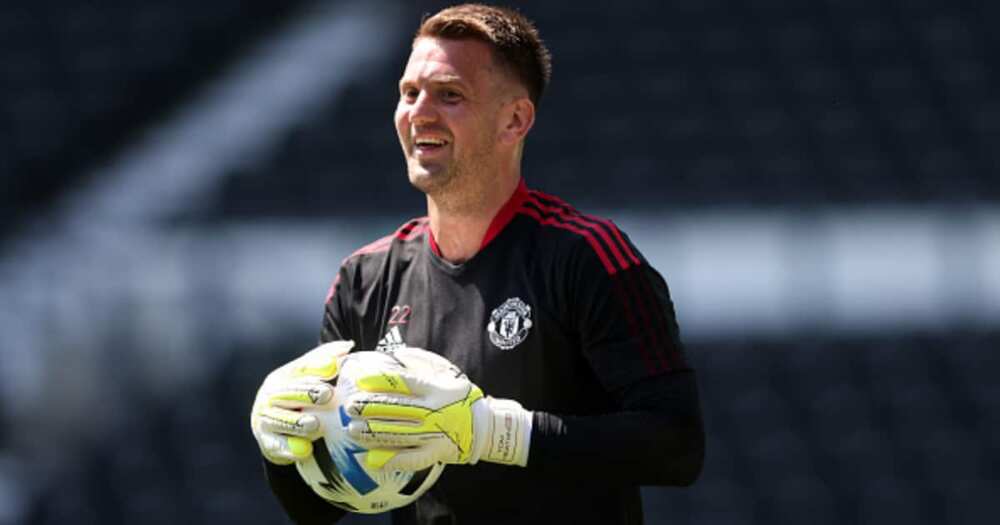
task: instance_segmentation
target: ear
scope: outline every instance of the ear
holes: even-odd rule
[[[535,109],[534,105],[528,97],[519,97],[507,104],[502,113],[502,118],[500,122],[500,141],[505,144],[512,146],[518,144],[527,134],[533,125],[535,118]]]

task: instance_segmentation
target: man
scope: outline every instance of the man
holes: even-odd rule
[[[428,213],[345,259],[327,299],[321,341],[353,340],[355,349],[368,350],[404,345],[429,349],[454,362],[487,396],[469,403],[486,411],[492,429],[506,424],[506,435],[473,436],[471,448],[458,444],[441,453],[408,441],[422,460],[464,464],[447,468],[434,487],[412,505],[393,511],[393,523],[533,523],[550,516],[562,523],[641,524],[640,485],[690,485],[701,472],[704,441],[694,373],[685,360],[666,283],[611,221],[583,214],[556,198],[526,188],[520,173],[524,142],[550,74],[550,57],[531,22],[513,11],[479,5],[463,5],[443,10],[422,22],[401,80],[395,121],[411,184],[426,194]],[[273,490],[290,516],[299,523],[332,523],[344,513],[310,492],[290,463],[310,455],[307,437],[318,433],[315,417],[288,411],[282,425],[254,423]],[[359,438],[385,445],[378,432],[362,423]],[[312,399],[328,399],[329,393],[312,392]]]

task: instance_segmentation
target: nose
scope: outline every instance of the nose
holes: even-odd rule
[[[412,124],[416,126],[424,125],[435,121],[437,117],[436,109],[434,107],[429,93],[425,91],[421,91],[411,106],[410,111],[410,119]]]

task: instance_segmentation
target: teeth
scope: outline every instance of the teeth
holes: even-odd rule
[[[419,138],[414,141],[418,146],[431,145],[437,146],[441,146],[445,144],[444,140],[432,138]]]

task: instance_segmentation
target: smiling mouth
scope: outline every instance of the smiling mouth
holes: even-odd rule
[[[413,141],[414,151],[422,153],[429,153],[441,150],[450,143],[447,140],[439,138],[423,137],[419,137]]]

